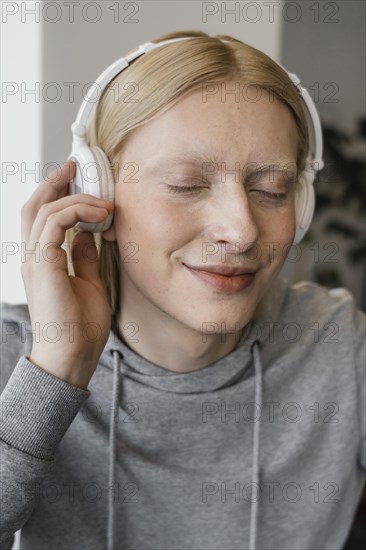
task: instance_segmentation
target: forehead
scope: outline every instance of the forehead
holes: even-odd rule
[[[170,163],[203,162],[248,162],[252,161],[264,163],[273,161],[292,162],[296,160],[298,141],[296,125],[289,108],[280,100],[263,90],[255,102],[242,95],[240,97],[235,93],[224,95],[219,91],[206,97],[201,89],[191,92],[161,114],[134,130],[128,140],[125,152],[137,156],[145,166],[156,164],[157,157]],[[226,90],[234,89],[234,84],[228,82]]]

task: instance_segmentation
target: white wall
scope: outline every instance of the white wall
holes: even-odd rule
[[[37,187],[37,176],[25,172],[35,168],[37,163],[41,162],[42,138],[41,134],[42,122],[42,104],[37,100],[37,96],[27,92],[38,87],[42,79],[41,38],[41,24],[29,16],[26,22],[22,20],[20,13],[12,15],[7,12],[18,7],[15,2],[0,3],[1,11],[1,165],[1,239],[2,244],[1,267],[1,300],[11,302],[25,301],[23,282],[20,274],[21,254],[20,212],[22,205]],[[28,1],[27,4],[30,9],[37,3]]]
[[[34,97],[28,95],[22,103],[20,93],[2,103],[2,162],[13,161],[32,168],[37,160],[46,174],[50,163],[62,163],[71,152],[71,128],[81,101],[83,87],[92,81],[111,63],[141,43],[148,41],[164,33],[180,30],[202,30],[210,34],[229,34],[259,48],[280,61],[282,18],[281,14],[282,0],[272,3],[247,2],[202,2],[197,0],[139,1],[119,2],[119,11],[115,10],[118,2],[105,0],[96,2],[82,1],[75,3],[74,14],[67,2],[2,2],[3,80],[34,87],[37,82],[40,87],[40,102],[36,102]],[[17,173],[2,184],[2,241],[15,243],[13,248],[20,247],[20,208],[34,190],[37,183],[30,175],[23,184]],[[26,298],[20,273],[21,255],[3,256],[2,271],[1,300],[12,303],[25,302]],[[6,15],[10,5],[19,7],[16,13]],[[73,88],[75,93],[74,98],[70,93]]]

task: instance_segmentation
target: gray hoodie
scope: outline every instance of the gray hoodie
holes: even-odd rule
[[[338,550],[344,546],[366,480],[365,315],[355,307],[352,295],[345,289],[330,290],[307,281],[292,285],[279,277],[257,315],[247,326],[239,343],[231,353],[199,371],[183,374],[168,371],[134,353],[118,336],[114,326],[87,391],[70,385],[30,362],[32,335],[27,305],[2,303],[1,420],[1,549],[10,549],[15,531],[21,529],[21,549],[100,550],[198,550],[205,549]]]

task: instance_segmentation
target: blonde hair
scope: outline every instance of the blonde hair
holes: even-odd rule
[[[199,31],[181,31],[163,35],[152,41],[157,42],[191,35],[194,39],[168,44],[139,57],[113,79],[102,94],[88,120],[86,137],[89,147],[97,146],[103,149],[110,161],[115,182],[118,177],[120,156],[130,134],[135,129],[159,115],[179,101],[183,95],[198,89],[204,84],[228,81],[239,81],[244,84],[269,91],[288,106],[294,118],[298,132],[297,168],[299,175],[304,167],[308,149],[308,134],[305,116],[298,91],[285,71],[265,54],[257,49],[227,35],[218,35],[214,37]],[[107,295],[114,321],[120,310],[120,261],[117,243],[105,241],[98,232],[94,237],[98,252],[99,273]],[[71,242],[75,233],[74,228],[66,231],[66,240]],[[68,247],[67,249],[69,270],[73,271]],[[134,96],[137,89],[138,100],[134,102]]]

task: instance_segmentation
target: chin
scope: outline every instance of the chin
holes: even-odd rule
[[[245,327],[252,318],[255,312],[256,304],[234,304],[231,305],[227,304],[220,306],[212,304],[201,310],[199,316],[193,317],[188,314],[182,320],[183,324],[190,327],[193,330],[202,334],[222,334],[235,332],[240,330]]]

